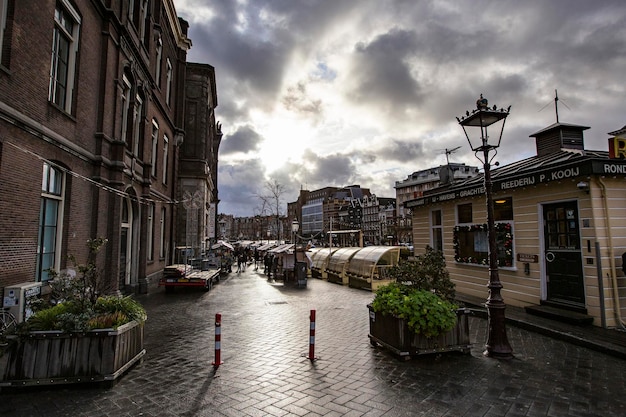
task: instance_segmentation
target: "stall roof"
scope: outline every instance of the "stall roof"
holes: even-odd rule
[[[371,246],[363,248],[359,251],[351,258],[347,268],[347,271],[353,274],[365,277],[371,277],[375,266],[388,265],[390,266],[397,265],[399,261],[400,250],[401,248],[397,246]]]
[[[212,245],[211,249],[218,249],[222,247],[225,247],[231,250],[233,250],[234,249],[232,245],[227,242],[220,240],[218,240],[216,244]]]
[[[292,250],[294,246],[294,244],[284,244],[270,250],[268,251],[271,253],[276,253],[274,254],[283,253],[289,250]]]
[[[258,251],[266,251],[271,249],[277,246],[278,245],[274,242],[270,242],[272,243],[267,243],[257,248]]]
[[[327,269],[332,271],[339,272],[343,271],[346,263],[348,263],[354,254],[363,248],[357,247],[338,248],[331,256],[329,260]]]
[[[329,258],[338,248],[315,248],[310,250],[311,254],[310,255],[312,266],[316,268],[321,269],[327,264]]]

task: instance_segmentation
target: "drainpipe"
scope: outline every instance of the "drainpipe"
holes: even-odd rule
[[[605,214],[607,232],[610,268],[610,275],[613,289],[614,305],[614,311],[615,317],[619,325],[624,329],[626,329],[626,325],[621,316],[621,310],[619,298],[619,292],[616,274],[616,269],[614,255],[614,250],[613,246],[608,205],[608,199],[606,191],[606,186],[600,177],[598,176],[594,178],[600,186],[602,191],[602,195]]]

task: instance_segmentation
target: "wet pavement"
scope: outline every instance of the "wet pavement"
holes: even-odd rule
[[[382,349],[371,346],[368,337],[369,322],[367,304],[374,298],[372,293],[309,278],[307,288],[268,282],[262,272],[249,267],[243,274],[232,273],[210,291],[182,290],[167,295],[161,288],[139,298],[148,311],[145,333],[146,354],[143,361],[132,368],[111,387],[83,385],[4,389],[0,393],[0,416],[101,416],[106,417],[133,416],[378,416],[626,416],[626,360],[517,326],[507,326],[507,335],[516,357],[510,361],[483,357],[488,322],[480,316],[470,317],[471,354],[451,353],[421,356],[404,362]],[[215,371],[215,313],[221,313],[221,365]],[[310,310],[316,310],[315,361],[308,360],[309,348]]]

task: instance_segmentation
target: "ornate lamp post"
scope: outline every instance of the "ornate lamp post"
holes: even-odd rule
[[[510,105],[506,110],[502,108],[498,110],[495,105],[490,110],[487,99],[481,95],[477,102],[477,108],[471,111],[467,111],[465,116],[457,119],[465,134],[469,144],[475,155],[484,165],[484,185],[486,198],[489,256],[489,294],[486,304],[488,311],[488,337],[485,347],[484,355],[490,357],[508,359],[513,357],[512,350],[507,338],[505,323],[505,304],[501,295],[502,285],[499,278],[496,236],[494,221],[494,203],[492,195],[492,183],[490,169],[491,162],[495,157],[501,140],[505,122],[510,110]],[[495,139],[489,144],[488,127],[501,121],[502,125],[496,144]],[[474,145],[465,127],[480,127],[480,138],[474,138]],[[493,155],[489,157],[491,150]]]

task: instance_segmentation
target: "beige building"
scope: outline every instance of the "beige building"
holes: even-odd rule
[[[520,307],[545,306],[576,312],[593,318],[593,325],[607,327],[621,327],[626,313],[626,284],[622,258],[626,248],[626,159],[614,157],[626,153],[626,140],[619,137],[626,129],[612,132],[607,151],[584,150],[583,132],[588,127],[557,123],[532,135],[536,139],[537,155],[491,171],[492,175],[500,279],[503,286],[502,295],[506,304]],[[444,252],[448,269],[459,293],[486,298],[489,275],[484,179],[481,175],[462,182],[424,192],[423,196],[406,202],[405,207],[412,210],[415,253],[421,253],[428,244]]]

